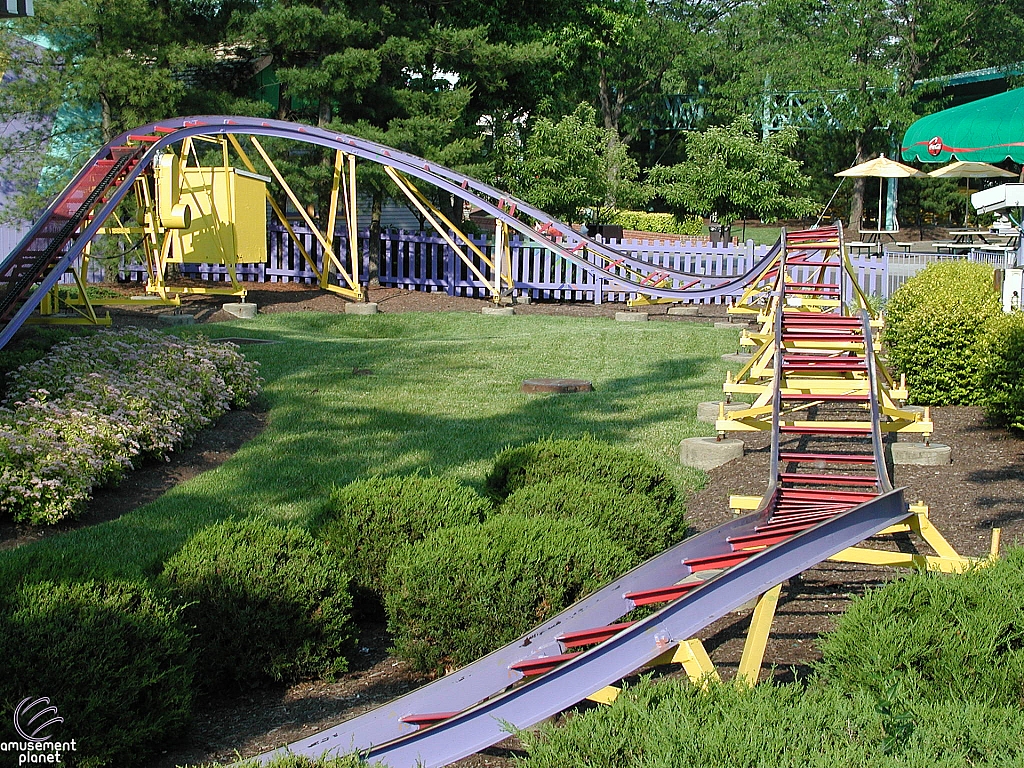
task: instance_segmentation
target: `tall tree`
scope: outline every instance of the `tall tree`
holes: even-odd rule
[[[688,134],[686,138],[687,160],[671,167],[655,167],[649,172],[648,182],[678,216],[694,215],[709,216],[727,228],[737,218],[752,218],[769,221],[785,217],[804,216],[817,211],[818,203],[801,195],[810,181],[801,171],[799,162],[788,156],[796,144],[796,130],[790,127],[764,140],[759,138],[749,117],[742,117],[730,125]]]

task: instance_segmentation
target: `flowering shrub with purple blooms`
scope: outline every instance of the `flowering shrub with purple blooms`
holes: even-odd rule
[[[53,347],[46,357],[9,375],[6,398],[0,407],[0,510],[15,521],[37,524],[54,523],[77,512],[90,497],[93,487],[118,480],[139,457],[164,457],[232,407],[244,407],[258,394],[262,381],[257,375],[258,363],[245,360],[234,345],[216,344],[203,337],[181,339],[139,329],[125,329],[74,339]]]

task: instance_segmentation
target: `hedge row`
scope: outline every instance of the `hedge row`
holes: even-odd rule
[[[499,452],[485,481],[491,500],[452,480],[414,476],[399,478],[371,478],[334,490],[317,522],[317,536],[324,539],[354,580],[357,614],[374,616],[384,607],[397,653],[421,669],[432,671],[465,663],[497,647],[579,599],[603,582],[681,539],[687,533],[680,495],[663,468],[655,461],[589,437],[573,440],[545,440]]]
[[[94,487],[116,481],[142,457],[165,455],[230,408],[246,405],[261,387],[255,363],[247,362],[235,348],[200,338],[183,340],[148,331],[129,329],[76,338],[54,346],[46,356],[14,371],[8,377],[6,398],[0,408],[0,509],[14,521],[38,524],[55,523],[78,512],[88,500]]]
[[[701,236],[704,231],[704,224],[702,219],[698,217],[689,217],[681,221],[672,213],[658,213],[635,211],[617,211],[612,214],[607,223],[621,226],[625,229],[645,232],[695,236]]]
[[[613,704],[521,735],[529,754],[521,763],[525,768],[560,768],[585,765],[589,768],[649,768],[653,766],[715,766],[719,768],[863,768],[961,768],[968,765],[989,768],[1021,768],[1024,764],[1024,743],[1020,738],[1024,715],[1019,706],[988,706],[972,701],[921,701],[902,696],[882,703],[863,691],[847,692],[835,687],[763,684],[750,689],[731,684],[711,685],[707,691],[673,680],[647,681],[626,688]]]
[[[1002,315],[998,297],[993,286],[993,272],[990,266],[962,261],[933,263],[898,289],[886,305],[884,339],[890,362],[897,371],[906,374],[912,402],[933,405],[981,403],[987,398],[983,372],[988,351],[984,343],[990,323]]]
[[[984,407],[987,420],[994,425],[1024,429],[1024,312],[1004,314],[994,288],[992,269],[986,265],[956,261],[933,264],[903,285],[893,296],[886,307],[884,339],[890,361],[896,370],[906,375],[912,402],[935,405],[956,404],[978,404]]]
[[[80,744],[66,764],[93,767],[138,765],[187,726],[197,700],[204,696],[276,681],[331,677],[345,670],[356,634],[349,569],[360,575],[357,582],[385,603],[397,650],[425,670],[460,665],[486,653],[571,604],[637,562],[644,551],[671,539],[668,526],[657,526],[662,503],[605,481],[592,481],[590,509],[546,508],[543,499],[575,485],[578,496],[588,492],[574,477],[583,471],[566,456],[586,457],[586,452],[557,451],[565,477],[554,474],[529,502],[525,484],[498,509],[490,500],[453,481],[418,476],[364,480],[333,492],[314,532],[276,526],[258,518],[225,521],[196,532],[147,584],[117,582],[53,583],[27,573],[9,574],[3,581],[20,586],[0,599],[0,653],[15,674],[0,676],[0,720],[11,724],[10,712],[25,695],[49,696],[66,720],[60,734]],[[616,465],[620,482],[654,488],[658,497],[680,506],[655,465],[587,440],[605,468]],[[633,515],[652,522],[649,530],[631,523]],[[514,513],[522,505],[530,514]]]
[[[421,540],[436,529],[482,522],[493,513],[492,505],[472,489],[453,480],[414,475],[403,477],[370,477],[333,490],[324,509],[314,524],[319,536],[330,548],[340,568],[351,575],[359,612],[364,615],[377,616],[381,609],[381,589],[388,560],[394,551],[403,545]]]
[[[116,581],[73,583],[35,582],[25,573],[18,589],[0,600],[0,652],[6,672],[0,676],[0,741],[14,740],[11,713],[25,696],[48,696],[65,721],[52,732],[57,741],[77,741],[77,750],[65,753],[65,765],[92,768],[146,764],[146,758],[181,734],[190,721],[199,696],[272,681],[294,681],[309,677],[329,678],[346,669],[354,637],[347,576],[338,569],[327,548],[304,530],[280,528],[258,519],[222,522],[196,534],[169,560],[153,585]]]

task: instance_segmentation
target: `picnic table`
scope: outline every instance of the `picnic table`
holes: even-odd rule
[[[1002,245],[1001,236],[996,233],[989,230],[950,230],[949,234],[952,239],[952,244],[973,244],[977,242],[988,245]]]
[[[888,238],[892,242],[896,242],[896,235],[899,234],[899,229],[889,230],[862,230],[859,230],[859,236],[863,242],[870,243],[882,243],[884,238]]]

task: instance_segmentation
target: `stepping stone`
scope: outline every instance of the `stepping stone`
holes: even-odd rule
[[[566,378],[538,378],[524,380],[521,386],[521,391],[525,393],[564,393],[587,392],[593,391],[592,383],[586,380]]]

